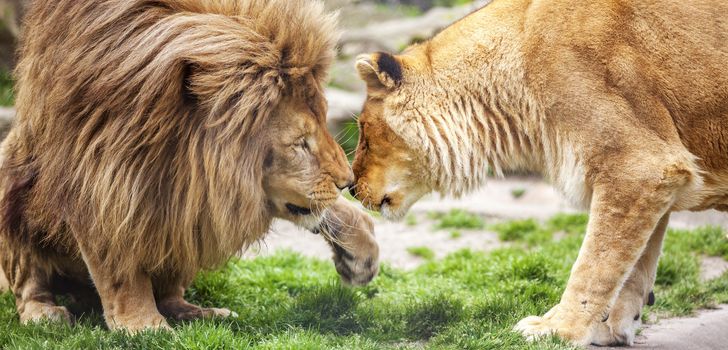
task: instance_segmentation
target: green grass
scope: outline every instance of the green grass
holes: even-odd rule
[[[150,332],[132,336],[106,331],[99,314],[85,315],[76,326],[38,325],[23,327],[19,325],[12,294],[0,294],[0,349],[373,349],[564,349],[569,347],[555,338],[529,344],[510,329],[524,316],[543,314],[558,301],[583,238],[583,217],[563,216],[535,226],[544,231],[572,231],[557,241],[547,241],[535,246],[516,245],[486,253],[463,250],[438,260],[429,260],[415,270],[405,272],[383,265],[380,274],[370,286],[356,288],[341,287],[331,261],[306,258],[288,251],[252,260],[234,259],[220,270],[200,274],[187,294],[189,300],[205,306],[225,306],[241,314],[237,319],[177,323],[174,333]],[[697,308],[728,302],[728,274],[705,284],[699,280],[699,257],[704,254],[723,255],[728,247],[724,232],[715,227],[688,231],[672,231],[668,233],[655,288],[657,303],[646,311],[646,317],[690,314]],[[511,226],[533,228],[533,224],[520,222]]]
[[[417,226],[418,222],[417,216],[414,214],[411,213],[406,216],[405,221],[406,225],[411,227],[413,226]]]
[[[359,131],[357,121],[352,120],[344,123],[342,129],[336,137],[337,141],[341,146],[345,152],[350,162],[354,159],[356,149],[358,145],[359,137]]]
[[[411,247],[407,248],[407,252],[412,255],[418,257],[422,258],[426,260],[430,260],[434,259],[435,255],[434,251],[427,247],[423,246],[419,246],[415,247]]]
[[[533,219],[514,220],[496,224],[489,227],[498,233],[500,240],[508,242],[524,242],[531,246],[545,243],[554,240],[554,233],[563,233],[569,235],[581,234],[585,233],[588,220],[587,214],[557,214],[542,224]]]
[[[472,3],[473,0],[434,0],[434,5],[438,6],[449,7],[458,6]]]
[[[454,209],[446,213],[433,212],[428,214],[428,217],[437,221],[435,228],[438,229],[483,229],[485,225],[483,218],[476,214],[470,213],[461,209]]]
[[[14,102],[13,83],[10,73],[2,70],[0,70],[0,106],[12,106]]]
[[[518,199],[524,196],[526,192],[526,189],[521,188],[517,188],[512,190],[511,191],[511,195],[514,199]]]
[[[450,238],[453,239],[457,239],[462,237],[462,233],[459,231],[452,231],[450,234]]]

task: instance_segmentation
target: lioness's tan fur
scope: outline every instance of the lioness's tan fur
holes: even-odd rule
[[[428,42],[413,46],[397,57],[382,52],[361,57],[356,65],[370,93],[361,120],[362,136],[354,165],[359,199],[390,217],[401,217],[418,198],[432,190],[458,195],[482,186],[489,168],[500,174],[509,170],[540,171],[573,202],[591,210],[587,235],[560,304],[544,316],[525,319],[516,328],[531,338],[554,332],[578,344],[631,343],[643,303],[647,302],[670,210],[728,209],[728,2],[717,0],[679,1],[654,1],[498,0],[452,25]]]
[[[354,179],[344,154],[326,129],[326,104],[322,87],[338,36],[335,15],[325,14],[322,2],[301,0],[93,0],[34,1],[26,15],[17,71],[17,122],[2,146],[0,251],[2,263],[16,297],[22,322],[43,318],[69,319],[68,311],[53,304],[56,279],[68,278],[84,282],[94,280],[109,327],[131,330],[167,325],[160,314],[180,318],[230,314],[226,309],[199,309],[181,298],[198,269],[217,265],[265,235],[275,216],[309,224],[337,201],[339,190]],[[366,284],[376,272],[377,252],[370,225],[340,224],[353,233],[359,252],[346,263],[357,264],[359,258],[371,261],[366,269],[349,270],[345,280]],[[365,214],[338,203],[327,216],[365,222]],[[286,212],[285,203],[313,209],[309,219]],[[332,243],[338,255],[342,247]]]

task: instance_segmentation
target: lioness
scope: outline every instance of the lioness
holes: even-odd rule
[[[670,211],[715,209],[728,211],[728,2],[719,0],[655,1],[498,0],[450,26],[429,41],[406,49],[401,55],[377,53],[360,57],[356,67],[368,86],[368,98],[360,119],[361,136],[353,168],[358,181],[356,195],[367,206],[391,218],[401,218],[413,203],[432,190],[457,196],[483,185],[489,168],[499,175],[508,170],[539,171],[575,203],[590,209],[590,220],[585,239],[560,302],[542,317],[527,317],[515,327],[529,338],[555,333],[576,344],[632,344],[642,307],[649,297]]]
[[[67,308],[55,304],[55,295],[69,290],[73,295],[89,295],[86,290],[96,287],[109,328],[132,331],[168,326],[165,317],[184,319],[232,314],[228,309],[202,308],[184,301],[183,294],[200,268],[216,266],[264,236],[274,218],[284,218],[324,234],[333,248],[336,267],[345,283],[367,284],[378,271],[378,247],[373,237],[371,219],[338,195],[354,180],[345,155],[326,129],[326,105],[322,85],[337,42],[336,17],[325,14],[321,1],[291,0],[113,0],[95,1],[59,0],[33,2],[26,17],[17,72],[17,121],[2,146],[0,176],[0,261],[15,295],[21,323],[44,319],[71,320]]]

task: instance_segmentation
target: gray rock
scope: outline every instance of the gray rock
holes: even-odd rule
[[[353,93],[333,88],[327,88],[326,93],[329,106],[327,119],[330,125],[334,126],[353,119],[360,113],[366,97],[364,93]]]
[[[490,0],[478,0],[471,4],[449,8],[434,8],[420,17],[402,18],[374,24],[362,28],[345,31],[341,39],[342,55],[355,55],[361,53],[380,50],[394,52],[398,52],[415,40],[429,38],[452,23],[487,4]]]

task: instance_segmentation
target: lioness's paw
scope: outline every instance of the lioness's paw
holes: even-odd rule
[[[557,318],[551,318],[535,316],[531,316],[521,320],[513,329],[522,334],[528,341],[535,341],[550,336],[555,335],[574,344],[581,345],[588,345],[590,342],[588,329],[583,325],[575,323],[571,323],[562,321]]]
[[[541,338],[547,337],[552,335],[556,333],[556,330],[549,324],[547,320],[542,317],[536,316],[530,316],[525,318],[518,322],[514,328],[514,330],[520,333],[527,339],[530,341],[535,341]]]
[[[43,322],[48,321],[52,322],[65,323],[70,325],[73,321],[73,317],[66,307],[37,303],[33,305],[27,305],[24,312],[20,314],[20,323],[26,325],[32,323]]]
[[[602,322],[595,327],[594,333],[592,339],[592,344],[602,346],[632,346],[634,342],[636,331],[641,325],[641,321],[631,320],[626,322],[615,324],[608,322]]]

